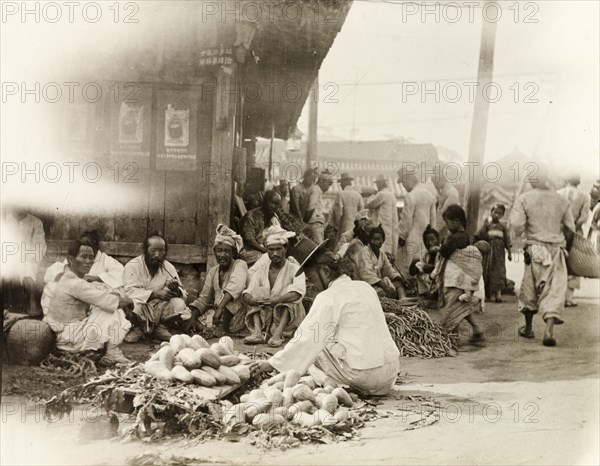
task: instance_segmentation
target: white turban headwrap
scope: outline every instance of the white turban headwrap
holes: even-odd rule
[[[285,230],[279,225],[274,225],[264,230],[265,246],[274,245],[286,245],[289,239],[296,236],[296,232],[290,232]]]
[[[223,224],[219,224],[216,229],[216,235],[214,243],[215,245],[220,244],[225,244],[230,246],[240,252],[243,246],[243,241],[241,236],[237,234],[230,228]]]

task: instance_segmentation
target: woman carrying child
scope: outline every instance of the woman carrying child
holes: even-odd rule
[[[466,213],[459,205],[450,205],[442,215],[448,229],[449,234],[439,249],[440,260],[431,276],[438,280],[439,292],[439,314],[435,320],[448,332],[456,333],[459,325],[464,318],[471,326],[472,330],[471,343],[479,343],[485,340],[483,332],[472,315],[481,307],[481,300],[473,294],[479,289],[479,284],[482,274],[482,256],[478,248],[470,245],[469,237],[466,231]]]
[[[490,252],[484,255],[483,268],[483,274],[486,298],[490,299],[494,298],[496,303],[502,302],[501,297],[501,293],[506,287],[505,248],[508,253],[508,260],[512,261],[510,235],[506,224],[500,220],[505,214],[505,205],[498,203],[492,206],[491,210],[491,214],[484,222],[483,226],[474,236],[475,241],[485,241],[489,243],[490,247]]]

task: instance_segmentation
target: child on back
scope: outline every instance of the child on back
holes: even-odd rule
[[[440,247],[439,260],[432,275],[438,277],[439,289],[438,293],[440,297],[438,323],[447,331],[454,335],[458,334],[458,327],[462,320],[467,320],[472,329],[471,343],[478,344],[485,341],[484,333],[474,317],[474,313],[482,309],[483,301],[473,293],[479,290],[479,285],[482,275],[482,255],[478,247],[470,245],[469,237],[466,231],[466,213],[459,205],[453,204],[446,209],[442,216],[450,234]]]
[[[479,289],[479,283],[482,273],[481,254],[474,255],[474,251],[479,252],[474,248],[470,248],[462,253],[470,244],[470,240],[466,230],[466,224],[461,220],[464,215],[463,209],[457,205],[451,205],[443,214],[443,218],[447,226],[449,233],[445,240],[439,248],[439,253],[442,259],[447,259],[445,267],[445,281],[451,280],[454,287],[461,289],[464,292],[457,298],[461,301],[476,304],[480,300],[472,294]],[[440,267],[437,267],[432,276],[436,276],[440,274]]]

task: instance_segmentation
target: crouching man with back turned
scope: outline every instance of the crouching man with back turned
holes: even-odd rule
[[[325,248],[327,240],[318,245],[304,238],[291,252],[302,264],[297,274],[305,273],[314,285],[320,291],[306,317],[287,346],[266,361],[255,361],[249,364],[252,372],[276,371],[283,372],[294,368],[301,374],[309,372],[320,385],[347,385],[364,393],[374,395],[384,395],[393,388],[399,369],[399,352],[390,334],[376,291],[365,282],[352,280],[340,271],[341,259]],[[315,328],[320,329],[315,339]]]

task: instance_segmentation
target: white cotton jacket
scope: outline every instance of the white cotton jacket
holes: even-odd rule
[[[283,350],[271,357],[269,361],[274,368],[281,372],[294,368],[303,375],[314,362],[321,351],[327,348],[333,355],[347,363],[351,369],[362,370],[375,368],[398,359],[399,352],[389,332],[383,311],[376,293],[372,287],[364,282],[351,280],[348,276],[344,275],[330,283],[328,289],[318,294],[309,312],[292,339]]]

